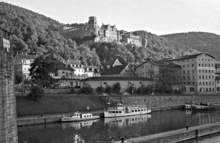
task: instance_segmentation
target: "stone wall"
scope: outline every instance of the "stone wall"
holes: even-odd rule
[[[203,95],[198,96],[190,95],[176,95],[178,96],[171,95],[167,95],[165,96],[115,96],[107,97],[105,98],[109,98],[110,102],[122,101],[124,103],[130,106],[137,106],[141,107],[145,106],[150,107],[163,107],[172,106],[183,105],[188,102],[190,102],[194,100],[196,102],[205,102],[205,103],[209,102],[220,103],[220,95],[207,95],[201,96]]]
[[[4,38],[0,37],[0,143],[16,143],[18,142],[17,133],[16,111],[16,105],[14,93],[14,75],[13,58],[9,51],[6,51],[3,47],[3,39]]]

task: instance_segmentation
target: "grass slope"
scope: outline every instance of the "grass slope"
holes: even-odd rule
[[[107,105],[107,101],[103,98],[96,96],[46,96],[39,100],[38,102],[27,99],[27,97],[18,96],[16,97],[17,111],[17,115],[18,117],[34,115],[47,114],[53,114],[66,113],[73,112],[77,110],[82,111],[85,111],[87,106],[91,107],[90,108],[90,110],[102,110]]]

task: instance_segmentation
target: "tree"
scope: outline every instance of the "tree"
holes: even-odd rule
[[[37,57],[31,65],[31,68],[29,69],[30,73],[31,80],[33,84],[38,85],[44,87],[48,87],[54,83],[56,81],[52,78],[51,74],[55,72],[56,68],[56,61],[50,57],[46,57],[40,56],[41,57]]]
[[[98,86],[96,90],[97,92],[98,93],[103,93],[105,90],[103,86],[99,86],[99,88]]]
[[[121,87],[120,83],[118,82],[114,84],[113,87],[113,92],[117,94],[118,95],[120,93]]]
[[[29,98],[34,100],[37,101],[38,101],[38,99],[42,98],[44,95],[44,91],[42,87],[37,85],[33,86],[32,86],[30,90],[31,91],[28,95]]]
[[[175,73],[174,69],[171,67],[159,67],[158,81],[160,84],[160,88],[162,91],[162,92],[166,91],[164,92],[170,92],[172,91],[172,87],[175,81],[174,77],[173,79]]]
[[[108,85],[107,84],[105,91],[107,94],[111,94],[112,92],[112,87]]]
[[[84,94],[93,94],[93,87],[92,89],[91,85],[87,84],[85,84],[81,90],[81,93]]]

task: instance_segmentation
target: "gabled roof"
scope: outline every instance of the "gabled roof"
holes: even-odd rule
[[[117,65],[119,66],[114,66],[114,67],[106,70],[102,73],[100,74],[103,75],[112,75],[119,74],[128,66],[126,65]]]
[[[152,79],[140,77],[92,77],[90,78],[82,79],[82,81],[103,81],[101,80],[106,81],[154,81]]]
[[[65,70],[72,71],[75,69],[72,69],[70,65],[67,65],[59,61],[57,61],[56,64],[56,69],[59,70]]]
[[[142,63],[136,67],[135,68],[135,69],[146,63],[149,63],[153,65],[162,66],[167,65],[167,63],[163,61],[146,61]]]
[[[169,61],[182,60],[188,59],[197,58],[197,56],[199,56],[203,54],[209,55],[210,57],[215,58],[215,57],[207,53],[197,53],[199,54],[188,55],[180,57],[178,57],[174,59],[169,60]]]
[[[120,64],[121,62],[122,66],[124,64],[128,64],[126,63],[122,63],[117,57],[116,59],[112,59],[102,64],[101,66],[105,67],[105,68],[109,65],[112,67],[116,60],[118,60]]]
[[[16,55],[17,59],[36,59],[37,55],[26,55],[22,54],[18,54]]]
[[[68,60],[70,61],[66,62],[68,64],[77,65],[81,65],[81,62],[78,60]]]
[[[161,60],[157,61],[146,61],[137,66],[135,69],[146,63],[147,63],[160,67],[177,67],[181,68],[181,66],[177,64],[170,62],[168,62]]]

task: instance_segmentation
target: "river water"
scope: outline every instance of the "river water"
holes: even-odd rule
[[[109,143],[120,140],[122,137],[125,139],[148,135],[158,133],[179,129],[189,126],[189,127],[194,126],[217,122],[220,121],[220,111],[216,111],[196,112],[181,110],[172,110],[168,111],[154,112],[153,113],[140,116],[135,116],[116,118],[108,118],[90,121],[82,122],[57,123],[37,125],[18,127],[18,137],[19,143]],[[195,143],[195,140],[192,140],[191,143]]]

